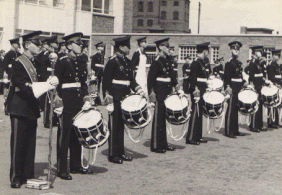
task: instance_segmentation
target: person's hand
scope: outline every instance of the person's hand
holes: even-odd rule
[[[226,94],[231,95],[232,94],[232,90],[230,86],[228,85],[225,91]]]
[[[155,95],[154,91],[152,91],[149,96],[149,98],[150,102],[154,102],[152,103],[156,102],[156,93]]]
[[[139,89],[136,93],[143,97],[144,98],[146,98],[146,96],[143,90],[141,89]]]
[[[82,110],[86,111],[90,109],[91,107],[91,103],[88,101],[86,101],[83,106],[82,109]]]
[[[252,90],[254,90],[254,87],[251,83],[249,86],[248,84],[246,88]]]
[[[273,83],[271,81],[266,79],[265,82],[266,85],[271,85]]]
[[[59,83],[59,81],[57,77],[55,76],[51,76],[47,79],[47,83],[51,85],[56,87]]]

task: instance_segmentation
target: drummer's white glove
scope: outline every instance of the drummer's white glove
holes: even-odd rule
[[[88,101],[86,101],[83,106],[82,109],[82,110],[86,111],[90,109],[91,107],[91,103]]]
[[[226,100],[230,99],[230,95],[228,94],[224,96],[225,100]]]
[[[247,90],[248,89],[254,90],[254,86],[251,84],[247,86]]]
[[[179,89],[178,92],[179,96],[181,97],[185,95],[184,91],[181,89]]]
[[[215,78],[215,77],[216,76],[212,75],[208,78],[211,80]]]
[[[232,94],[232,90],[230,86],[228,84],[227,87],[225,91],[226,94],[231,95]]]
[[[212,90],[209,86],[207,89],[206,87],[206,92],[211,92]]]
[[[196,85],[195,91],[193,92],[195,103],[199,103],[198,102],[200,99],[200,91]]]
[[[146,96],[143,90],[141,89],[139,89],[136,93],[145,98],[146,98]]]
[[[149,96],[149,97],[150,102],[154,102],[152,103],[156,102],[156,95],[154,91],[152,91]]]
[[[8,77],[8,75],[4,70],[3,75],[4,79],[6,77]]]
[[[51,85],[56,86],[59,84],[59,81],[57,77],[55,76],[50,76],[47,80],[46,82]]]
[[[273,83],[271,81],[266,79],[265,82],[265,84],[270,85]]]

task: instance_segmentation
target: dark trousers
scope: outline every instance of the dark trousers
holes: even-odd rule
[[[183,79],[183,90],[185,94],[189,94],[189,80],[187,79]]]
[[[165,149],[168,147],[167,138],[166,124],[165,111],[165,106],[164,101],[156,101],[154,116],[152,124],[151,143],[151,150],[158,149]]]
[[[257,112],[252,115],[251,116],[251,120],[250,127],[252,128],[261,129],[263,126],[263,102],[261,98],[261,94],[259,93],[258,92],[259,96],[259,103]]]
[[[228,135],[235,135],[239,133],[238,115],[238,105],[237,107],[238,101],[238,93],[234,93],[229,97],[231,98],[227,101],[228,105],[227,110],[225,117],[225,134]]]
[[[108,124],[110,133],[108,141],[109,145],[109,157],[113,157],[126,154],[125,153],[124,148],[124,123],[122,117],[121,107],[121,103],[118,101],[114,101],[114,110],[112,114],[110,115],[109,116],[109,120]]]
[[[11,182],[23,182],[27,179],[34,178],[34,165],[35,157],[36,139],[37,119],[33,120],[23,117],[11,115],[10,117],[11,123],[11,140],[10,144],[11,150],[11,156],[10,179]]]
[[[202,112],[203,102],[202,95],[198,103],[198,105],[195,103],[194,96],[195,95],[191,94],[192,105],[191,118],[190,117],[188,132],[186,138],[186,142],[193,141],[199,141],[201,138],[202,140]]]
[[[268,126],[273,125],[279,125],[279,115],[278,108],[276,107],[274,108],[268,108],[268,112],[267,112],[269,117],[267,121],[268,125]],[[271,111],[269,110],[274,109]],[[273,117],[274,119],[274,120],[272,119]],[[274,112],[274,117],[273,115]]]
[[[68,172],[67,167],[67,163],[68,149],[70,149],[70,169],[76,169],[81,167],[81,146],[79,143],[77,135],[76,135],[72,120],[75,115],[70,113],[64,113],[64,111],[60,119],[60,124],[58,129],[57,138],[57,155],[58,173],[63,174],[61,173],[66,173]]]
[[[44,115],[43,121],[44,127],[49,127],[50,121],[50,105],[51,107],[50,100],[50,93],[46,92],[49,93],[45,95],[44,108],[44,113],[43,117]]]

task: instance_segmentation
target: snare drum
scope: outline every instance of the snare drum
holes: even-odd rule
[[[133,94],[128,96],[123,100],[121,104],[122,116],[126,126],[131,129],[140,129],[146,127],[149,123],[151,119],[149,116],[147,103],[146,99],[137,94]]]
[[[218,78],[217,79],[216,77],[208,81],[212,90],[217,91],[221,91],[223,87],[223,83],[224,84],[222,80]]]
[[[261,92],[263,103],[266,107],[277,107],[279,105],[280,99],[279,91],[278,87],[274,85],[269,85],[271,86],[263,86],[261,90]]]
[[[203,96],[204,103],[203,104],[203,112],[204,114],[207,118],[216,119],[221,117],[223,113],[224,109],[224,101],[225,99],[223,94],[217,91],[213,91],[209,92],[206,92]]]
[[[179,95],[173,94],[174,95],[169,95],[164,101],[166,109],[166,118],[168,122],[174,125],[179,125],[183,124],[187,122],[190,116],[190,107],[189,102],[186,96],[180,97]]]
[[[238,95],[238,100],[239,112],[244,115],[248,115],[253,114],[257,111],[259,104],[258,99],[258,95],[255,91],[248,89],[243,89],[245,90],[241,90]]]
[[[87,111],[82,111],[77,114],[74,118],[73,126],[74,126],[80,144],[86,148],[90,149],[98,147],[103,145],[107,140],[109,136],[109,132],[106,126],[103,118],[101,113],[93,108]]]

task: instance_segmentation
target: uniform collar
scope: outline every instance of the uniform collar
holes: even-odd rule
[[[25,52],[23,52],[23,56],[24,54],[29,60],[34,61],[34,57],[33,56],[28,54]]]
[[[67,54],[70,59],[75,60],[77,59],[77,56],[71,54],[71,52],[70,52]]]

